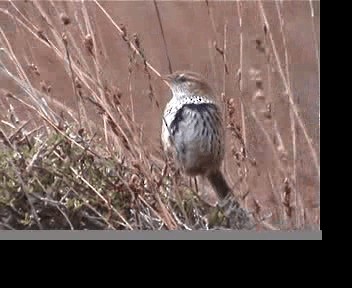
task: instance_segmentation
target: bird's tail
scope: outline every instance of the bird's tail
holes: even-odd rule
[[[207,175],[207,178],[218,197],[222,200],[231,193],[231,189],[229,186],[222,173],[220,170],[216,170]]]

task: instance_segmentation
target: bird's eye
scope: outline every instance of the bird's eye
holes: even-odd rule
[[[179,79],[176,79],[180,82],[185,82],[186,80],[186,78],[184,74],[179,75],[177,78]]]

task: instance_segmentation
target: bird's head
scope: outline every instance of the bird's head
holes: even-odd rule
[[[177,71],[173,73],[166,75],[162,77],[163,81],[167,84],[172,91],[174,96],[178,97],[178,95],[183,97],[188,95],[191,96],[213,97],[213,93],[212,89],[205,79],[199,74],[195,72],[187,71]]]

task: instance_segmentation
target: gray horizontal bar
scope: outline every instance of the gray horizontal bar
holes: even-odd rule
[[[0,240],[322,240],[322,231],[310,232],[301,232],[297,231],[293,232],[258,232],[236,231],[0,231]]]

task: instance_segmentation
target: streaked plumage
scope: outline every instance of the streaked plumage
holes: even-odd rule
[[[224,198],[229,193],[230,189],[220,171],[220,167],[224,157],[224,143],[225,145],[221,108],[214,96],[213,90],[199,74],[192,72],[184,71],[180,71],[164,77],[172,92],[172,97],[165,107],[161,138],[165,150],[174,154],[179,164],[187,175],[192,176],[204,176],[208,179],[220,198]]]

